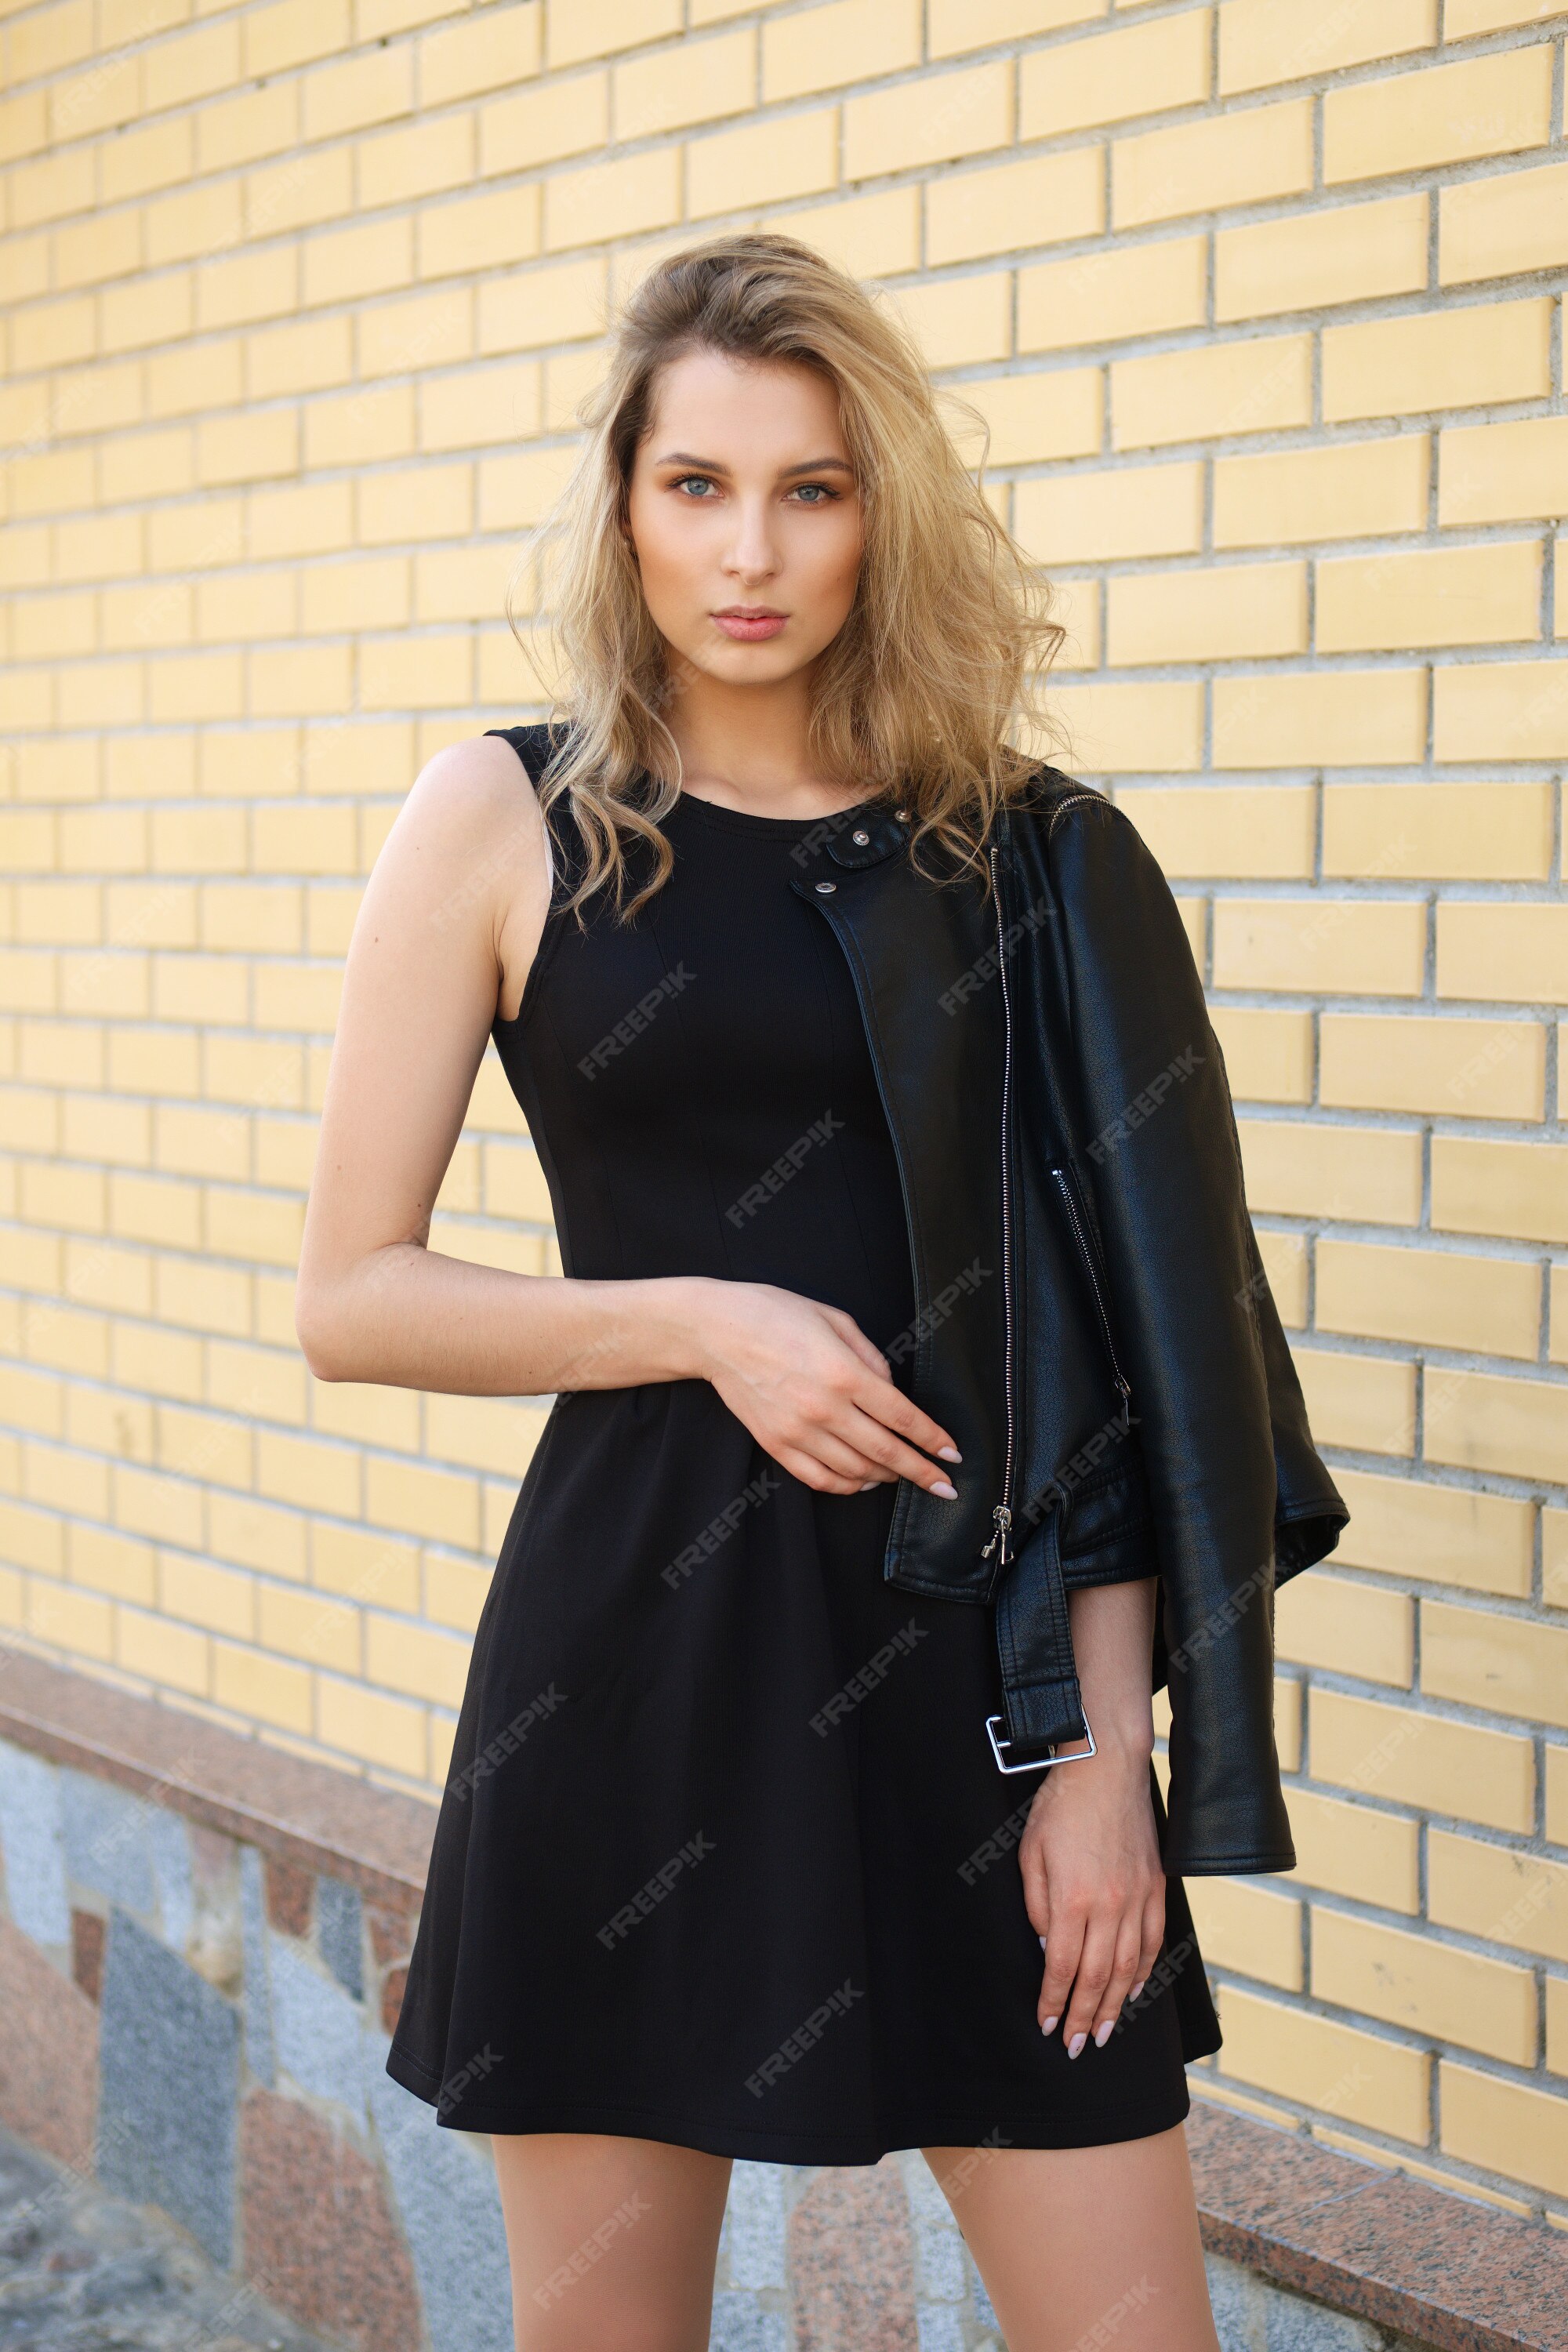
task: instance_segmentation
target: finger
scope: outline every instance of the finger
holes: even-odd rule
[[[833,1431],[816,1428],[804,1439],[804,1447],[824,1468],[850,1482],[854,1489],[881,1482],[886,1475],[876,1462]]]
[[[1037,1936],[1044,1954],[1050,1931],[1051,1911],[1049,1881],[1039,1842],[1026,1832],[1017,1850],[1026,1915]]]
[[[1107,1987],[1112,1977],[1120,1917],[1096,1913],[1086,1922],[1078,1967],[1059,2030],[1070,2058],[1080,2056],[1102,2009]],[[1131,1955],[1123,1991],[1131,1981]]]
[[[1159,1958],[1165,1934],[1165,1881],[1163,1874],[1157,1881],[1143,1907],[1140,1956],[1129,1999],[1134,2001],[1138,1999]]]
[[[835,1331],[854,1351],[874,1375],[890,1381],[891,1369],[885,1355],[866,1335],[847,1311],[822,1304],[821,1311]]]
[[[1102,1990],[1089,2029],[1092,2041],[1103,2047],[1121,2019],[1133,1982],[1137,1979],[1142,1951],[1142,1932],[1139,1912],[1131,1910],[1112,1924],[1112,1960],[1110,1974]]]
[[[1037,2012],[1042,2032],[1049,2035],[1061,2021],[1081,1958],[1086,1922],[1084,1914],[1057,1907],[1043,1944],[1045,1969]]]
[[[895,1477],[904,1477],[949,1500],[957,1495],[947,1464],[931,1461],[898,1439],[879,1418],[865,1412],[858,1402],[848,1402],[834,1424],[835,1433],[868,1459],[872,1465]]]
[[[879,1380],[879,1393],[870,1410],[914,1444],[952,1462],[963,1457],[950,1433],[896,1387],[886,1355],[872,1343],[847,1312],[822,1301],[812,1302],[835,1331],[849,1345],[858,1359]]]
[[[844,1477],[834,1470],[827,1470],[810,1454],[775,1454],[773,1461],[781,1461],[792,1478],[795,1477],[814,1494],[865,1494],[868,1486],[874,1486],[878,1480],[860,1477]]]
[[[948,1462],[962,1460],[962,1454],[951,1434],[890,1381],[875,1391],[856,1391],[856,1402],[898,1436]]]
[[[835,1494],[848,1494],[859,1491],[876,1481],[865,1475],[831,1469],[814,1454],[798,1447],[781,1444],[765,1446],[768,1453],[792,1475],[813,1491]]]

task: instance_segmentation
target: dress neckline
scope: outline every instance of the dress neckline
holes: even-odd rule
[[[695,813],[700,822],[710,823],[724,828],[778,837],[804,834],[820,824],[838,825],[868,804],[862,801],[826,814],[798,817],[777,817],[733,808],[683,792],[678,797],[671,816],[684,809]]]

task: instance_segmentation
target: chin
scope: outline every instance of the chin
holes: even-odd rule
[[[701,655],[692,654],[687,656],[698,668],[728,683],[771,684],[789,676],[805,665],[797,648],[785,649],[782,638],[750,645],[719,636],[718,643],[707,646]]]

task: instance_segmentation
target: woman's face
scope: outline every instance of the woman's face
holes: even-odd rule
[[[671,652],[717,680],[737,685],[775,685],[812,662],[838,633],[853,604],[861,558],[864,515],[832,384],[811,369],[790,363],[748,363],[703,349],[668,363],[655,382],[650,428],[637,450],[628,493],[628,523],[647,608]]]

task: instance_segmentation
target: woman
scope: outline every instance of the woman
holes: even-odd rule
[[[633,295],[555,531],[552,594],[570,678],[560,728],[500,730],[443,751],[423,769],[378,857],[351,946],[300,1268],[298,1330],[317,1375],[469,1394],[555,1393],[481,1612],[390,2071],[451,2126],[491,2134],[509,2234],[519,2352],[707,2345],[714,2257],[732,2158],[857,2165],[917,2144],[949,2191],[1013,2352],[1058,2352],[1114,2310],[1124,2351],[1214,2352],[1187,2152],[1184,2063],[1220,2045],[1180,1877],[1163,1875],[1151,1697],[1156,1581],[1136,1554],[1067,1583],[1083,1729],[1005,1780],[976,1728],[1004,1719],[992,1613],[883,1574],[900,1508],[954,1512],[983,1425],[948,1427],[913,1396],[933,1303],[913,1285],[906,1189],[855,972],[825,911],[843,859],[903,846],[931,893],[984,875],[987,835],[1036,771],[1009,740],[1060,635],[945,433],[912,347],[855,284],[792,239],[742,233],[667,259]],[[565,1274],[517,1276],[429,1253],[430,1213],[492,1034],[549,1181]],[[959,1196],[995,1188],[994,1138],[975,1131],[944,1175]],[[942,1271],[942,1313],[995,1295],[994,1266]]]

